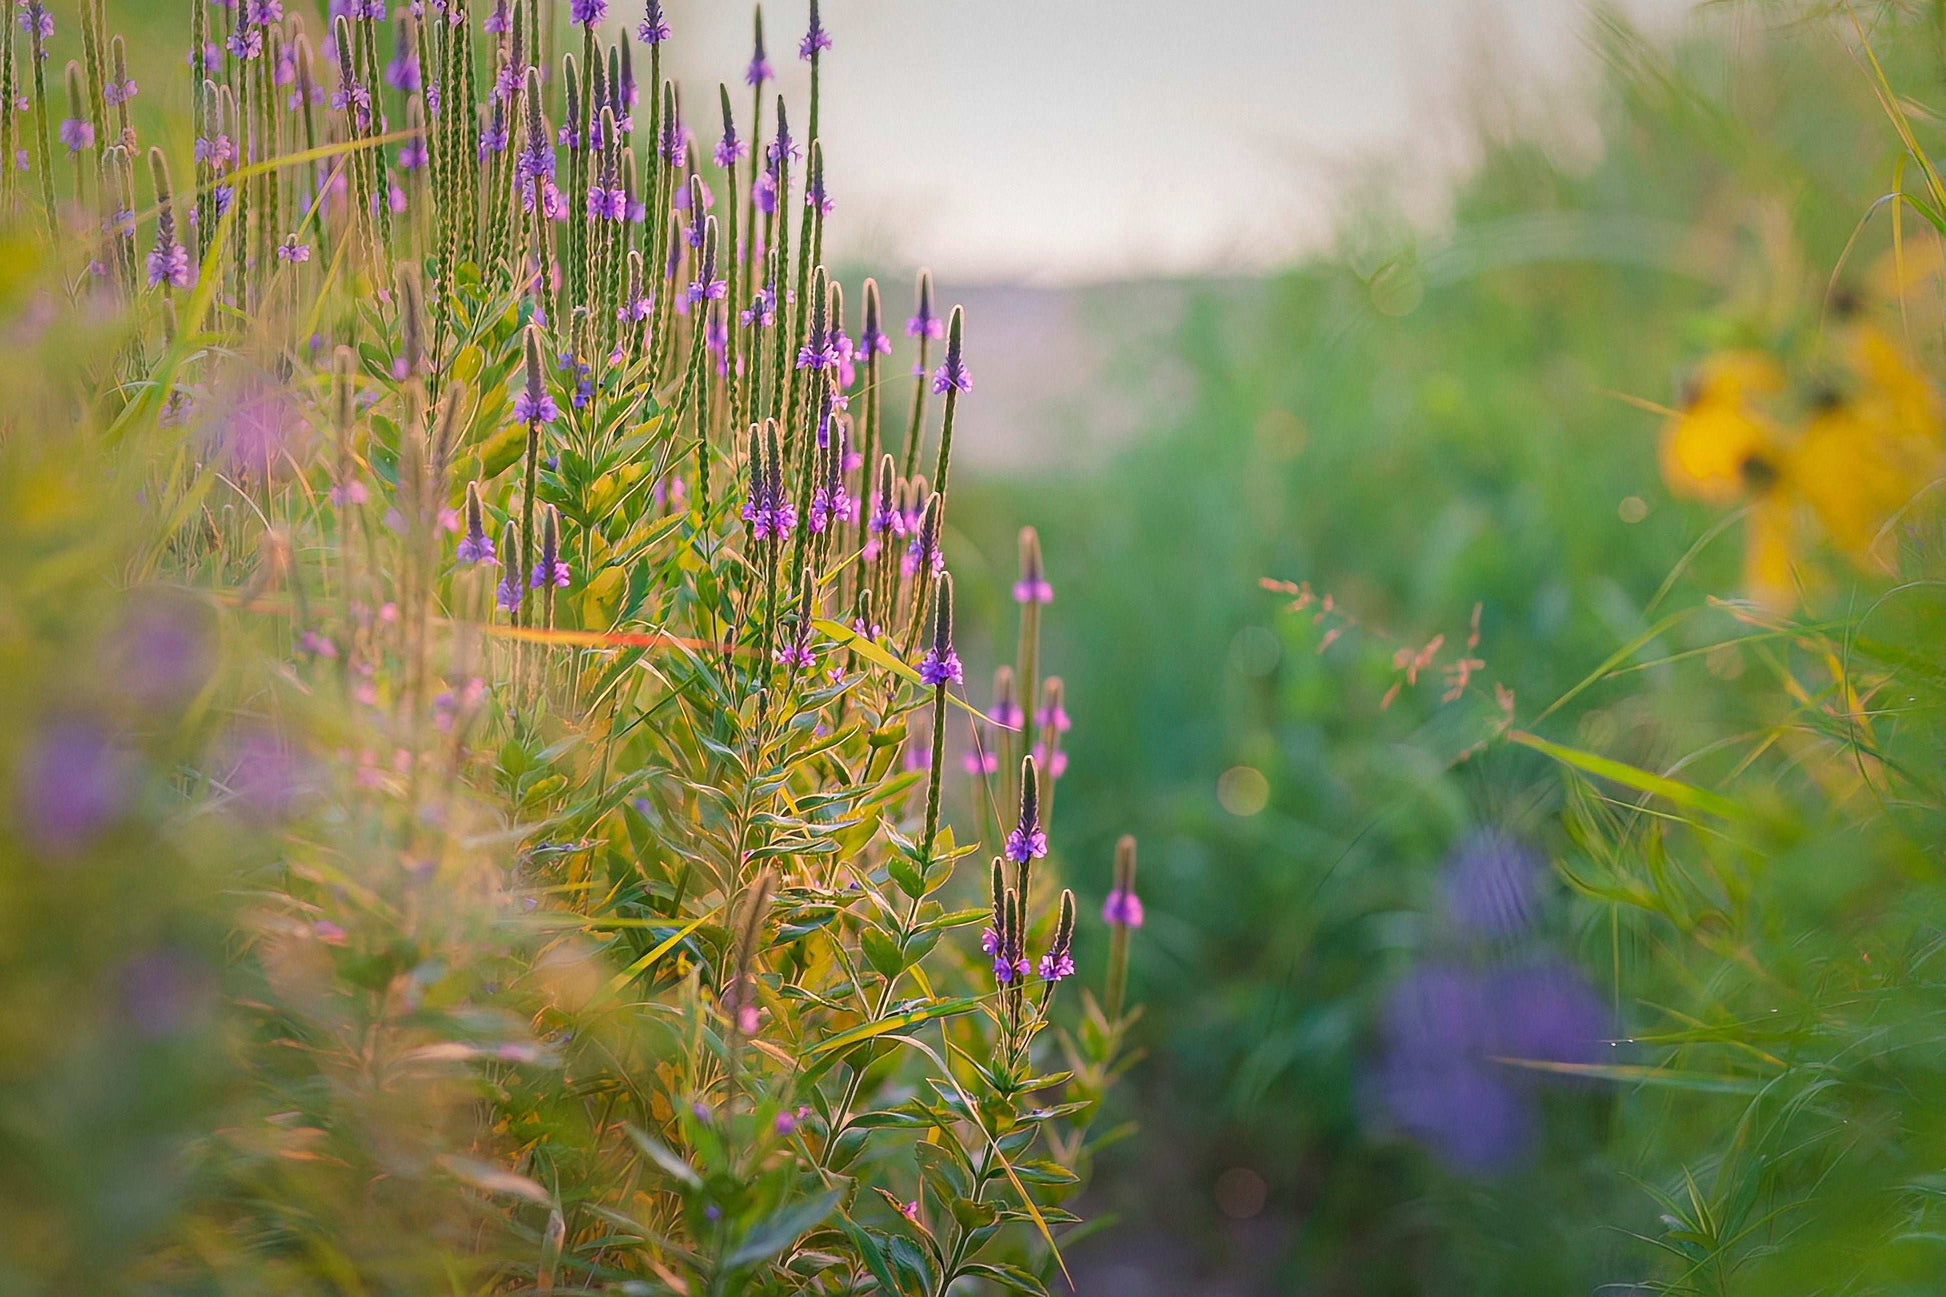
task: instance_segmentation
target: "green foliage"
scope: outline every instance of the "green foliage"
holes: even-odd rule
[[[1152,953],[1138,973],[1160,1047],[1140,1099],[1152,1151],[1111,1161],[1109,1202],[1199,1242],[1221,1279],[1322,1292],[1569,1292],[1615,1283],[1684,1292],[1923,1291],[1946,1267],[1928,1238],[1938,1054],[1915,1027],[1932,1012],[1936,823],[1937,657],[1937,523],[1924,501],[1897,534],[1897,578],[1840,576],[1794,617],[1774,620],[1738,603],[1738,536],[1717,513],[1673,501],[1657,479],[1655,407],[1676,402],[1679,376],[1713,347],[1818,342],[1828,284],[1867,286],[1893,243],[1891,188],[1929,197],[1841,13],[1665,51],[1604,19],[1599,159],[1568,165],[1527,142],[1493,142],[1455,197],[1450,230],[1415,236],[1381,214],[1351,222],[1341,247],[1271,284],[1197,292],[1165,355],[1125,356],[1126,365],[1181,364],[1192,381],[1181,419],[1146,429],[1092,480],[1006,484],[960,507],[1034,517],[1066,577],[1054,650],[1092,665],[1075,690],[1077,776],[1062,788],[1064,825],[1097,852],[1132,818],[1145,842]],[[1452,956],[1441,863],[1476,825],[1509,830],[1553,863],[1538,935],[1593,978],[1625,1038],[1600,1082],[1542,1088],[1540,1151],[1490,1177],[1451,1168],[1403,1139],[1376,1086],[1388,997],[1413,968]],[[1888,4],[1861,15],[1923,148],[1936,148],[1937,31],[1931,14]],[[1218,1219],[1219,1173],[1236,1166],[1268,1181],[1269,1204],[1250,1227]],[[1936,380],[1941,353],[1928,283],[1909,294],[1912,344]],[[1906,212],[1907,253],[1931,256],[1921,218]],[[993,550],[1004,529],[965,523]]]
[[[1097,1142],[1091,1128],[1132,1018],[1027,966],[1067,951],[1075,923],[1050,866],[1008,865],[1007,935],[1021,967],[999,983],[976,939],[990,851],[941,822],[942,744],[963,700],[940,532],[958,386],[919,387],[912,440],[935,453],[930,478],[887,472],[915,560],[832,497],[872,493],[843,450],[878,446],[879,351],[837,361],[843,297],[816,263],[824,211],[793,200],[787,153],[757,251],[738,247],[731,212],[759,213],[747,171],[654,146],[675,96],[653,48],[635,148],[617,122],[624,51],[552,3],[455,13],[338,19],[327,49],[303,15],[189,4],[190,27],[231,51],[187,79],[173,50],[141,76],[205,145],[136,174],[132,138],[77,140],[73,190],[41,203],[48,153],[0,186],[9,407],[0,437],[0,531],[15,578],[0,588],[3,813],[0,1120],[0,1291],[838,1293],[1044,1292]],[[100,0],[57,19],[57,43],[79,28],[90,75],[108,29]],[[565,198],[516,173],[514,153],[546,156]],[[556,92],[521,61],[577,49]],[[381,79],[381,42],[396,39],[422,75]],[[757,283],[800,285],[765,327]],[[478,147],[474,120],[511,126],[511,150]],[[152,203],[128,219],[123,190],[141,179]],[[0,72],[26,59],[8,22]],[[946,370],[962,363],[955,310]]]

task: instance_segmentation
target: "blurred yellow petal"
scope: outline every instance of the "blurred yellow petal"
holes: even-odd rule
[[[1784,377],[1774,361],[1759,352],[1727,352],[1710,359],[1698,372],[1691,397],[1682,413],[1666,425],[1660,446],[1661,470],[1672,491],[1724,505],[1740,499],[1752,485],[1764,485],[1775,463],[1776,433],[1757,402],[1781,389]]]
[[[1796,589],[1793,577],[1798,526],[1791,503],[1781,495],[1767,494],[1754,503],[1747,518],[1744,584],[1749,597],[1767,611],[1788,612],[1796,604]]]
[[[1789,454],[1786,473],[1786,489],[1809,505],[1836,545],[1857,565],[1887,568],[1889,555],[1872,553],[1885,525],[1930,478],[1933,456],[1911,442],[1906,432],[1886,419],[1882,408],[1874,411],[1839,402],[1814,416]]]

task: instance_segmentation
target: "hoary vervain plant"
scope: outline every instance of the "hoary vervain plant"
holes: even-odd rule
[[[939,321],[924,273],[912,325],[921,371],[902,443],[879,426],[889,341],[877,284],[862,284],[858,340],[822,254],[831,199],[817,104],[832,40],[813,2],[801,51],[813,76],[801,147],[756,31],[746,144],[724,85],[720,144],[701,154],[662,58],[671,27],[656,0],[618,40],[602,0],[278,3],[190,1],[185,145],[136,139],[127,49],[100,0],[82,0],[82,58],[53,86],[43,72],[54,16],[34,0],[0,46],[0,146],[39,145],[0,201],[46,262],[45,301],[80,301],[116,328],[51,395],[82,449],[138,478],[121,577],[214,609],[246,667],[213,698],[251,724],[244,737],[175,757],[176,816],[241,826],[202,903],[233,932],[220,1014],[237,1044],[221,1117],[186,1150],[187,1186],[133,1265],[160,1281],[287,1289],[932,1293],[973,1281],[1036,1293],[1053,1272],[1104,1088],[1124,1063],[1125,933],[1104,996],[1054,994],[1090,956],[1091,936],[1046,862],[1056,746],[1035,753],[1021,718],[984,717],[963,698],[946,520],[957,404],[971,390],[964,313]],[[942,781],[954,730],[997,745],[1013,830],[994,852],[954,833]],[[1031,531],[1023,535],[1020,701],[1038,688],[1038,614],[1051,595]],[[79,1246],[35,1250],[41,1283],[103,1282]],[[71,195],[54,189],[50,93],[70,98],[57,133],[75,169]],[[91,1223],[80,1211],[43,1229],[80,1239]]]

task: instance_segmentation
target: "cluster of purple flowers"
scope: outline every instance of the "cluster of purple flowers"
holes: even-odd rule
[[[1536,1090],[1551,1081],[1550,1074],[1519,1062],[1584,1065],[1612,1060],[1612,1025],[1602,1001],[1579,973],[1531,935],[1541,870],[1531,853],[1504,835],[1486,831],[1469,839],[1448,861],[1440,884],[1448,928],[1466,947],[1422,962],[1395,986],[1380,1018],[1383,1045],[1373,1071],[1376,1092],[1393,1121],[1463,1171],[1492,1173],[1520,1160],[1534,1143],[1539,1119]]]

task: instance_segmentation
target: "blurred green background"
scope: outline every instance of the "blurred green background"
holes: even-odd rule
[[[1673,403],[1685,366],[1766,311],[1816,314],[1826,275],[1893,174],[1898,145],[1838,22],[1760,7],[1743,30],[1658,46],[1611,16],[1587,20],[1604,73],[1579,91],[1599,114],[1600,148],[1577,160],[1518,137],[1489,138],[1435,233],[1379,202],[1347,223],[1336,248],[1266,282],[1192,287],[1180,326],[1111,357],[1108,379],[1137,386],[1160,363],[1184,367],[1188,393],[1179,416],[1146,421],[1094,471],[980,475],[956,515],[996,571],[1007,571],[1014,520],[1040,528],[1056,590],[1049,661],[1068,676],[1072,763],[1055,811],[1068,877],[1099,901],[1115,835],[1136,833],[1149,918],[1137,969],[1151,1057],[1135,1076],[1142,1136],[1118,1149],[1096,1193],[1125,1223],[1081,1255],[1106,1292],[1585,1292],[1649,1275],[1654,1253],[1624,1231],[1656,1231],[1657,1204],[1627,1178],[1645,1171],[1618,1125],[1649,1124],[1651,1100],[1608,1090],[1568,1094],[1548,1116],[1546,1155],[1482,1180],[1456,1173],[1388,1129],[1369,1085],[1380,1002],[1420,950],[1439,944],[1438,865],[1476,826],[1502,828],[1563,862],[1576,854],[1559,824],[1560,783],[1546,762],[1504,744],[1452,763],[1486,729],[1480,708],[1423,685],[1382,711],[1395,645],[1463,639],[1478,604],[1480,677],[1512,689],[1524,723],[1669,610],[1737,591],[1740,540],[1732,529],[1661,587],[1718,515],[1671,500],[1656,472],[1657,417],[1624,398]],[[1764,708],[1775,681],[1658,670],[1590,691],[1551,720],[1549,732],[1603,751],[1665,757]],[[1543,922],[1632,1022],[1604,911],[1548,885]],[[1890,79],[1923,99],[1941,84],[1934,13],[1872,8]],[[1326,648],[1323,625],[1258,586],[1260,577],[1307,581],[1360,621]],[[1125,332],[1133,289],[1084,291],[1083,317]],[[1666,650],[1705,643],[1721,624],[1679,632]]]

